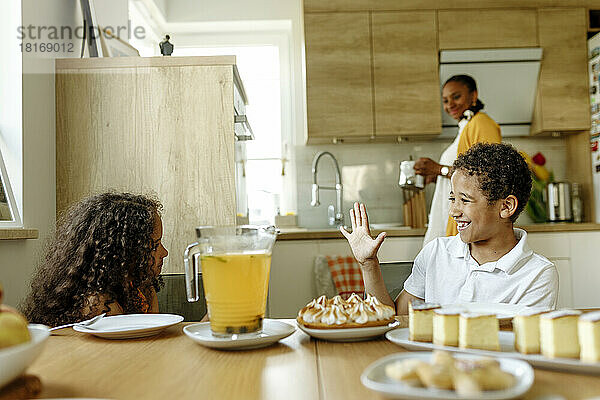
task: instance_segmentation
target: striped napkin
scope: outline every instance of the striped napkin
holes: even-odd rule
[[[361,270],[359,264],[353,257],[345,256],[326,256],[327,261],[330,272],[337,291],[342,298],[347,299],[353,293],[357,293],[362,298],[365,290]]]

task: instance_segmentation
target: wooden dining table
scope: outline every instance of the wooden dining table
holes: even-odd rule
[[[313,399],[342,400],[383,398],[362,385],[359,377],[367,366],[381,357],[407,351],[382,337],[375,340],[360,342],[338,343],[313,339],[299,329],[293,334],[274,345],[260,349],[240,351],[228,351],[211,349],[194,342],[183,333],[182,329],[187,323],[180,323],[153,337],[127,340],[108,340],[68,330],[50,337],[42,354],[28,369],[28,373],[41,378],[41,398],[163,399],[263,399],[308,400]],[[600,395],[600,376],[551,371],[535,368],[535,382],[523,399],[538,399],[545,395],[560,395],[567,399],[584,399]],[[281,320],[290,324],[295,324],[295,320]],[[401,324],[406,326],[406,320],[401,318]]]

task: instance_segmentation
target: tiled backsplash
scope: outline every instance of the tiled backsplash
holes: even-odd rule
[[[403,160],[408,160],[411,155],[415,159],[422,157],[428,157],[437,160],[451,141],[436,140],[432,141],[379,144],[356,144],[296,146],[297,197],[298,226],[310,228],[328,227],[327,208],[329,204],[335,204],[335,191],[322,190],[320,194],[321,206],[311,208],[312,160],[319,151],[329,151],[335,156],[341,169],[344,192],[343,206],[346,223],[349,224],[348,211],[355,201],[364,202],[367,206],[371,223],[380,223],[403,222],[402,208],[403,200],[402,191],[398,185],[399,171],[399,163]],[[508,138],[504,141],[511,143],[519,150],[525,151],[532,156],[539,151],[546,157],[548,169],[554,172],[556,180],[565,179],[566,151],[566,140],[562,138],[548,138]],[[330,158],[322,158],[319,163],[318,184],[332,187],[335,182],[334,168]],[[427,201],[429,205],[434,189],[434,184],[426,187]]]

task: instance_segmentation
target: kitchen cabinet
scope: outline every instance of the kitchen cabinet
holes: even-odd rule
[[[308,14],[304,16],[305,28],[308,135],[309,142],[321,140],[330,141],[339,138],[362,136],[367,138],[373,136],[373,117],[370,28],[369,13],[326,13],[322,14]]]
[[[528,236],[530,248],[551,260],[557,267],[559,275],[559,306],[564,307],[587,308],[600,306],[600,295],[597,289],[597,284],[600,280],[600,269],[598,263],[597,245],[600,241],[600,231],[581,232],[531,233]]]
[[[466,10],[438,10],[439,32],[439,50],[461,49],[527,47],[538,47],[537,32],[537,10],[481,10],[470,9]]]
[[[165,258],[164,272],[183,272],[182,254],[187,244],[195,240],[194,228],[199,225],[234,224],[236,215],[236,194],[234,164],[234,80],[243,94],[243,87],[237,76],[234,57],[186,57],[67,59],[56,61],[56,143],[57,215],[73,203],[90,194],[110,190],[155,194],[163,204],[164,243],[172,256]]]
[[[547,132],[581,131],[590,129],[590,107],[588,93],[586,25],[586,10],[582,8],[572,8],[568,9],[539,9],[538,14],[538,23],[539,43],[543,50],[543,56],[531,129],[532,135]]]
[[[385,136],[424,135],[441,133],[440,89],[436,29],[435,11],[423,11],[419,12],[372,12],[372,27],[375,116],[375,137]]]

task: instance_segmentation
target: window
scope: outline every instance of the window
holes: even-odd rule
[[[16,28],[21,25],[21,1],[10,1],[3,5],[3,9],[0,15],[0,35],[4,38],[5,44],[4,49],[0,54],[0,112],[0,227],[22,227],[19,209],[22,208],[22,164],[23,160],[22,155],[23,140],[22,136],[22,56]]]

